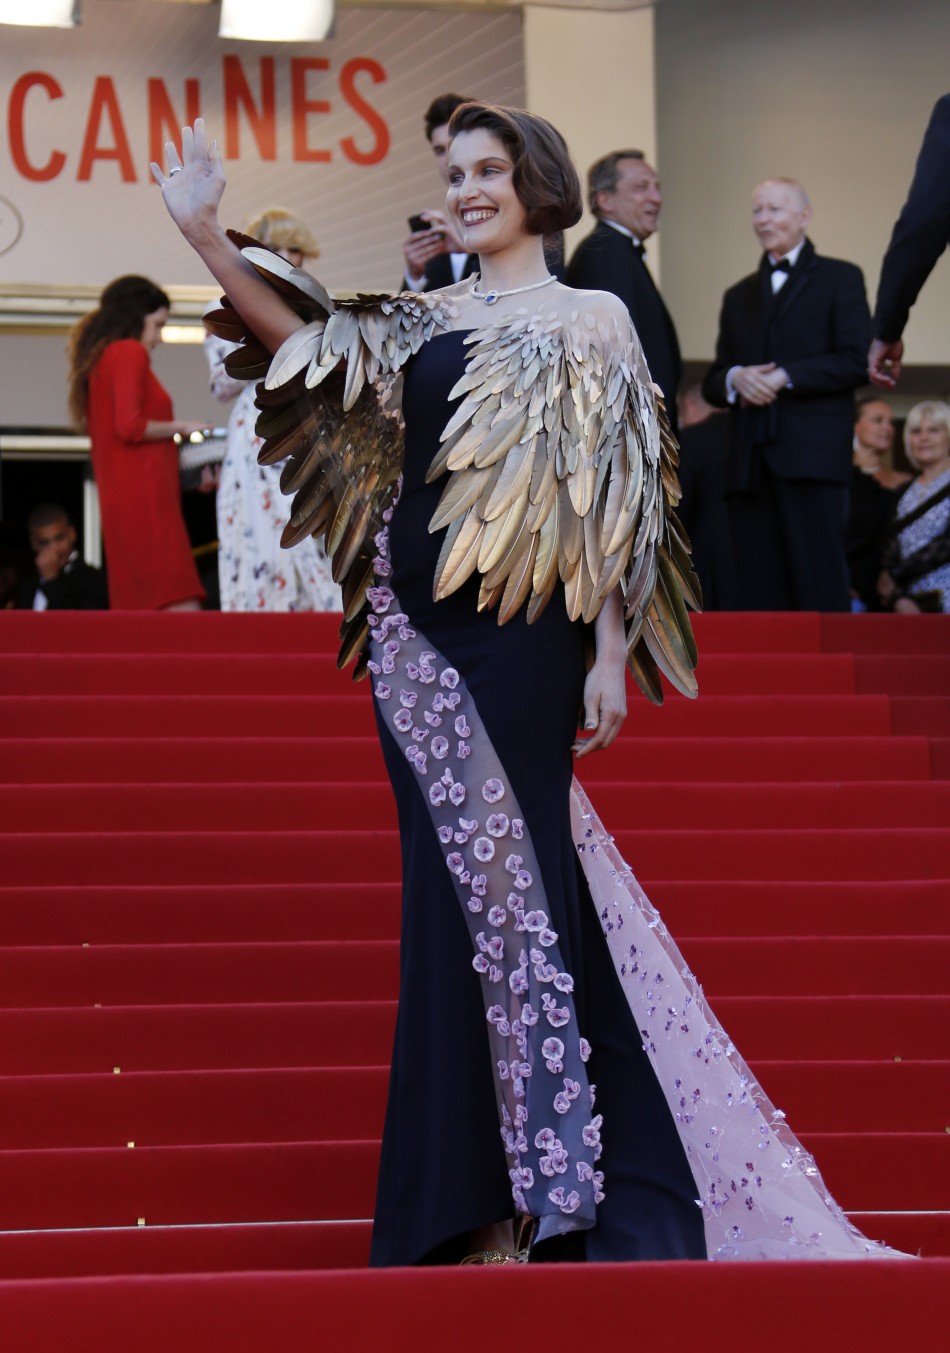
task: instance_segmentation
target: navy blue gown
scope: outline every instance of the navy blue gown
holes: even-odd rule
[[[530,627],[523,611],[502,627],[492,612],[477,613],[477,577],[446,599],[433,602],[433,579],[443,534],[428,529],[445,482],[424,483],[452,407],[447,396],[464,369],[464,333],[454,332],[429,340],[405,370],[406,453],[403,488],[389,526],[387,583],[404,625],[378,631],[376,711],[382,746],[398,807],[403,877],[400,998],[379,1178],[371,1259],[373,1265],[457,1262],[465,1253],[470,1230],[514,1216],[513,1195],[529,1198],[522,1210],[537,1214],[531,1198],[556,1198],[555,1216],[540,1232],[531,1260],[706,1258],[702,1219],[693,1175],[611,962],[573,845],[569,813],[572,755],[586,672],[584,626],[569,620],[561,591]],[[560,945],[555,958],[574,978],[563,1012],[543,994],[553,1036],[568,1012],[590,1047],[585,1067],[603,1123],[602,1135],[584,1126],[605,1182],[594,1220],[572,1229],[584,1190],[551,1146],[539,1168],[515,1176],[510,1166],[519,1159],[499,1117],[495,1062],[508,1088],[519,1066],[494,1057],[488,1033],[506,1026],[496,1004],[486,1013],[484,989],[507,992],[483,930],[473,947],[473,921],[465,906],[481,911],[478,879],[458,890],[471,874],[444,851],[455,824],[433,816],[449,806],[440,783],[461,796],[460,779],[435,773],[450,763],[442,735],[454,713],[460,757],[468,754],[463,734],[478,758],[476,719],[464,710],[475,710],[505,773],[485,782],[506,790],[520,817],[488,817],[488,830],[506,850],[521,827],[536,856],[545,911],[539,943]],[[553,1127],[563,1122],[580,1085],[556,1035],[545,1044],[548,1072],[568,1070]],[[400,633],[415,643],[415,689],[405,690],[383,643]],[[456,675],[470,705],[447,707]],[[440,693],[421,721],[417,693],[428,698],[434,688]],[[508,855],[506,865],[514,887],[522,887],[524,877]],[[483,836],[474,842],[478,859],[495,847]],[[497,934],[515,938],[495,907]],[[540,1087],[544,1069],[536,1057],[531,1087]],[[461,809],[474,815],[477,794],[471,789]],[[576,1178],[590,1180],[592,1170],[581,1161]],[[531,952],[537,961],[553,950]]]

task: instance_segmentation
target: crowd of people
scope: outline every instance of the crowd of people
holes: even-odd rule
[[[950,610],[945,444],[947,404],[930,400],[913,407],[905,422],[904,451],[913,474],[893,465],[893,412],[883,395],[854,397],[870,379],[891,389],[900,372],[903,329],[917,292],[947,242],[946,204],[929,201],[950,156],[949,95],[935,108],[912,189],[886,259],[873,322],[859,268],[818,253],[808,235],[813,209],[803,184],[779,176],[757,185],[752,196],[752,227],[761,250],[757,269],[724,292],[714,361],[699,386],[685,388],[676,325],[650,273],[646,246],[659,226],[663,200],[658,175],[639,149],[614,150],[589,167],[586,202],[597,223],[565,262],[561,230],[543,234],[548,272],[572,288],[610,292],[627,308],[681,447],[682,514],[707,609]],[[168,297],[148,279],[124,276],[105,288],[98,309],[79,324],[71,343],[70,408],[77,426],[88,429],[100,505],[112,608],[184,609],[201,606],[206,597],[191,559],[179,502],[178,440],[203,427],[200,420],[179,420],[148,362],[168,313]],[[226,610],[337,610],[342,599],[322,545],[312,538],[281,548],[289,508],[280,490],[280,467],[259,464],[253,379],[238,379],[224,369],[232,343],[209,334],[205,346],[214,397],[231,405],[223,464],[195,486],[216,493],[220,606]],[[435,293],[476,275],[479,265],[446,209],[433,207],[413,217],[403,247],[405,291]],[[310,227],[292,213],[272,206],[247,223],[244,230],[296,266],[318,256]],[[16,604],[41,608],[93,604],[102,591],[48,587],[49,551],[34,543],[42,586],[21,585]],[[465,97],[449,93],[434,99],[424,114],[424,133],[447,187],[449,121]],[[76,565],[63,560],[58,577]]]

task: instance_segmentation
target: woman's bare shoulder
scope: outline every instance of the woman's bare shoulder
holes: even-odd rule
[[[629,313],[623,302],[612,293],[596,290],[573,288],[559,282],[549,292],[550,299],[557,309],[566,319],[581,320],[587,315],[597,321],[612,321],[616,323],[629,324]]]

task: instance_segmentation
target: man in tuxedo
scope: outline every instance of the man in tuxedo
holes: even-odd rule
[[[731,408],[731,448],[726,483],[741,609],[849,611],[849,586],[844,541],[851,467],[855,388],[865,382],[870,320],[862,274],[854,264],[820,256],[805,234],[813,213],[805,189],[794,180],[779,178],[760,183],[753,195],[753,227],[764,252],[757,271],[730,288],[724,296],[715,359],[703,382],[703,394],[712,405]]]
[[[681,374],[681,358],[675,327],[645,262],[645,242],[656,230],[662,205],[662,196],[657,175],[639,150],[621,150],[602,157],[588,171],[588,204],[598,223],[594,231],[581,242],[571,258],[567,272],[567,284],[580,289],[603,290],[615,294],[626,304],[641,342],[652,377],[662,391],[668,415],[675,428],[676,396]]]
[[[455,235],[447,214],[439,210],[427,210],[419,213],[429,224],[428,228],[412,232],[403,245],[405,272],[404,288],[416,292],[437,291],[479,271],[477,255],[468,255]],[[435,156],[440,175],[447,187],[448,143],[448,124],[455,109],[471,100],[467,97],[448,92],[435,98],[426,111],[424,120],[426,137]]]
[[[108,610],[108,595],[104,576],[100,571],[85,563],[78,552],[76,531],[66,511],[56,504],[41,504],[33,510],[27,522],[30,544],[35,556],[35,570],[22,581],[17,598],[18,609],[47,610]]]
[[[922,145],[908,197],[896,224],[882,266],[874,318],[874,338],[869,351],[868,363],[871,380],[881,388],[893,388],[899,375],[903,353],[902,335],[910,310],[936,262],[950,243],[950,93],[936,102]]]

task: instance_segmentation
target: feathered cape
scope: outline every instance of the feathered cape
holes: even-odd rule
[[[437,600],[459,588],[476,570],[481,576],[479,608],[496,608],[502,624],[525,604],[530,624],[562,581],[570,617],[592,622],[609,592],[622,585],[630,666],[642,690],[656,704],[663,700],[660,672],[683,694],[696,696],[696,651],[686,606],[700,609],[700,589],[689,558],[689,543],[672,510],[679,499],[676,444],[629,319],[618,320],[614,306],[562,318],[552,311],[520,312],[469,333],[466,369],[450,397],[461,398],[428,473],[429,482],[448,476],[430,531],[447,528],[434,582]],[[258,387],[260,462],[286,461],[280,487],[295,496],[282,543],[289,547],[309,534],[324,535],[335,578],[343,587],[340,666],[363,650],[369,627],[365,590],[373,581],[376,533],[402,473],[402,437],[395,383],[404,364],[438,330],[450,329],[455,307],[439,293],[366,296],[335,303],[315,279],[244,237],[234,236],[248,260],[305,321],[272,358],[227,302],[205,319],[212,332],[243,345],[228,360],[228,370],[237,378],[265,378]]]

